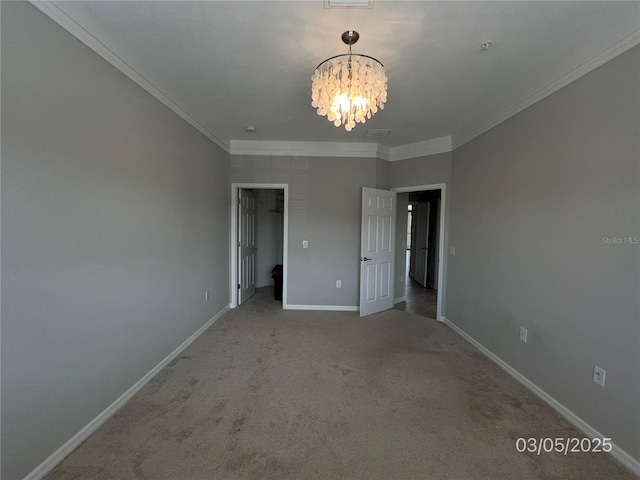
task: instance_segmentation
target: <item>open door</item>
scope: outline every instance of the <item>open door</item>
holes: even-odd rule
[[[255,293],[256,278],[255,273],[256,243],[255,232],[256,210],[256,204],[255,195],[250,190],[239,189],[238,202],[238,294],[237,302],[239,306]]]
[[[360,317],[393,308],[394,304],[394,267],[395,253],[394,249],[395,237],[396,193],[389,191],[363,187],[362,195],[361,242],[360,309]]]

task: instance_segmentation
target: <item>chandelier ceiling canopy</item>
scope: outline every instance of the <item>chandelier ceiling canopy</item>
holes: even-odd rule
[[[355,31],[347,31],[342,34],[342,41],[349,46],[349,52],[326,59],[316,69],[312,78],[312,106],[317,109],[317,114],[325,116],[337,127],[343,125],[347,131],[351,131],[357,123],[363,123],[377,113],[378,109],[384,109],[384,105],[387,99],[387,78],[383,65],[379,60],[367,55],[352,53],[351,46],[359,40],[359,34]]]

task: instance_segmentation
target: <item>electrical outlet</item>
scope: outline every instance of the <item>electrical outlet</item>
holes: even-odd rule
[[[606,371],[596,365],[597,366],[594,366],[593,376],[593,380],[594,382],[604,388],[605,384]]]
[[[206,290],[205,293],[205,300],[207,300],[207,302],[210,298],[210,290]]]
[[[404,283],[404,275],[400,275],[399,279],[400,281],[400,283]]]
[[[522,327],[520,327],[520,340],[525,343],[527,343],[527,336],[528,332],[526,328]]]
[[[308,248],[308,242],[307,240],[303,240],[302,244],[303,248],[306,248],[304,249]]]
[[[455,246],[450,246],[449,248],[449,252],[450,256],[454,256],[456,255],[456,251]]]
[[[336,288],[341,288],[341,280],[336,280]]]

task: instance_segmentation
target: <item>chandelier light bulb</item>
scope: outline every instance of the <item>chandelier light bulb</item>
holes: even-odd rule
[[[387,78],[383,65],[375,58],[365,55],[351,53],[351,45],[358,41],[359,36],[358,32],[352,31],[343,32],[342,38],[345,43],[349,45],[349,53],[330,58],[321,63],[316,69],[312,78],[312,106],[317,109],[317,114],[325,117],[337,127],[344,126],[345,130],[350,131],[355,127],[356,123],[364,123],[384,107],[387,97]]]

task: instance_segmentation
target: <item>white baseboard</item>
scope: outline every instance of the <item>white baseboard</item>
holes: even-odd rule
[[[520,383],[544,401],[577,428],[590,438],[604,438],[604,435],[599,432],[585,421],[566,407],[500,358],[477,341],[453,323],[447,318],[443,317],[444,323],[470,343],[491,360],[499,366]],[[613,442],[610,454],[624,465],[635,474],[640,476],[640,462],[615,444]]]
[[[406,301],[406,296],[401,296],[403,297],[396,298],[394,301],[394,305],[398,303],[400,303]]]
[[[46,459],[37,467],[26,476],[23,480],[39,480],[48,473],[107,420],[126,404],[138,391],[194,341],[218,319],[229,310],[229,305],[224,308],[213,317],[139,380],[103,411],[88,424]]]
[[[290,310],[299,310],[322,311],[359,311],[359,306],[341,306],[319,305],[303,305],[287,304],[282,308]]]

